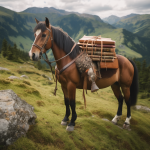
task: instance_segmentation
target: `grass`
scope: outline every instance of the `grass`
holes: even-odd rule
[[[9,69],[9,72],[19,77],[24,74],[28,76],[28,79],[16,80],[7,80],[10,75],[5,72],[0,72],[0,90],[11,89],[22,99],[34,106],[34,111],[37,115],[36,124],[31,126],[26,136],[20,138],[12,145],[8,147],[8,150],[21,150],[19,149],[28,150],[59,150],[63,149],[68,150],[92,150],[90,149],[99,150],[99,149],[106,150],[108,149],[113,150],[135,150],[133,149],[142,150],[140,149],[148,150],[150,146],[149,140],[150,138],[150,114],[142,111],[138,111],[132,108],[131,131],[121,129],[109,122],[102,119],[104,118],[111,120],[115,115],[118,107],[118,103],[110,87],[102,89],[95,93],[87,92],[86,98],[87,102],[87,107],[85,111],[84,106],[84,101],[82,97],[82,90],[77,90],[76,99],[76,109],[78,117],[76,121],[75,131],[70,133],[66,131],[66,127],[59,125],[65,114],[64,97],[59,83],[58,86],[57,94],[55,97],[53,94],[55,84],[52,80],[50,84],[42,84],[50,81],[40,75],[44,74],[52,78],[52,75],[50,73],[41,71],[36,69],[37,68],[32,68],[30,64],[20,64],[15,62],[11,62],[1,57],[0,62],[0,67],[4,67]],[[136,104],[144,105],[150,108],[150,103],[149,98],[143,99],[140,98],[141,94],[139,94],[138,103]],[[118,124],[121,128],[126,118],[126,106],[124,103],[123,108],[123,115],[121,119]]]
[[[115,41],[116,41],[116,47],[119,51],[119,54],[124,55],[126,55],[126,57],[134,58],[134,57],[138,58],[142,58],[142,55],[139,53],[138,53],[132,49],[128,47],[124,44],[124,41],[126,37],[127,36],[123,34],[123,29],[115,29],[110,32],[108,32],[104,34],[102,34],[102,37],[106,37],[106,38],[108,37]],[[139,43],[137,42],[141,42],[137,40],[139,39],[137,39],[136,36],[134,41],[137,45]],[[132,43],[131,45],[129,41],[128,46],[132,46]]]
[[[11,42],[12,40],[12,42],[17,44],[18,48],[22,49],[23,48],[19,45],[22,44],[24,48],[23,47],[24,51],[29,51],[32,45],[33,41],[28,37],[18,36],[16,37],[12,36],[8,36],[10,40]],[[11,28],[13,27],[12,25]]]

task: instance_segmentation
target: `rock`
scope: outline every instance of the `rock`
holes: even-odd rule
[[[136,105],[133,107],[137,110],[140,110],[148,112],[150,112],[150,108],[149,108],[145,106],[140,105]]]
[[[36,115],[35,114],[33,111],[34,110],[33,106],[30,105],[26,102],[20,98],[11,90],[4,90],[0,91],[0,145],[10,145],[20,137],[25,135],[29,128],[29,126],[35,124]]]
[[[28,79],[29,77],[25,75],[23,75],[20,77]]]
[[[35,68],[35,67],[31,65],[28,67],[34,68]]]
[[[49,79],[47,80],[51,80],[51,78],[44,74],[40,75],[43,76],[43,77]]]
[[[108,119],[104,118],[101,119],[108,122],[110,122]]]
[[[11,76],[7,78],[11,79],[21,79],[19,77],[15,76]]]
[[[10,71],[9,70],[9,69],[1,67],[0,66],[0,70]]]

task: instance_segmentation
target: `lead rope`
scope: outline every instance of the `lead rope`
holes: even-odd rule
[[[46,57],[46,60],[43,56],[42,54],[42,57],[45,61],[50,67],[54,81],[55,83],[55,80],[52,69],[51,62],[49,61],[46,53],[44,53]]]
[[[42,56],[43,58],[50,67],[54,81],[55,83],[56,81],[55,90],[54,88],[54,93],[53,93],[56,97],[57,85],[57,79],[56,74],[54,79],[54,77],[52,69],[51,62],[49,62],[48,58],[46,53],[44,53],[46,57],[46,60],[43,56],[42,54]],[[55,79],[56,79],[56,80],[55,81]]]

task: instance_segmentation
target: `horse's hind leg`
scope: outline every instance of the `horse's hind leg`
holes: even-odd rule
[[[66,88],[62,87],[62,88],[64,95],[64,102],[66,107],[66,111],[64,119],[61,121],[61,125],[67,125],[67,123],[69,120],[70,113],[69,100],[67,90]]]
[[[122,115],[122,111],[123,101],[123,97],[120,90],[120,86],[118,82],[117,82],[111,86],[112,90],[113,90],[114,94],[118,100],[118,108],[116,116],[112,119],[112,121],[114,124],[118,124],[117,123],[121,117]]]
[[[128,129],[129,129],[130,125],[131,116],[130,103],[130,87],[122,86],[121,86],[123,94],[124,94],[125,102],[127,106],[127,117],[123,126],[123,128]]]

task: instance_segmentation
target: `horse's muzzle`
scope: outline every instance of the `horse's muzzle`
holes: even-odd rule
[[[32,60],[35,60],[35,53],[32,53]]]
[[[34,61],[38,61],[39,59],[34,52],[33,54],[32,52],[32,60]]]

